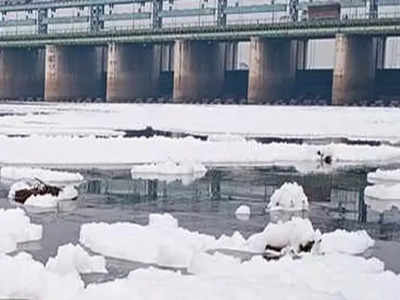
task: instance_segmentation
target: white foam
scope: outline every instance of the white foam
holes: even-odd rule
[[[358,164],[378,163],[382,164],[400,162],[400,148],[385,145],[379,146],[335,144],[322,146],[302,144],[304,145],[280,143],[263,144],[253,141],[237,142],[233,148],[232,143],[203,141],[189,137],[185,138],[166,138],[162,137],[144,138],[118,138],[100,139],[92,138],[48,137],[34,136],[23,138],[13,138],[0,136],[0,143],[3,149],[0,153],[0,162],[11,164],[52,164],[75,165],[103,165],[124,164],[128,165],[145,164],[145,166],[134,168],[134,175],[139,171],[146,176],[151,172],[159,172],[159,162],[174,161],[194,161],[200,164],[236,164],[240,163],[251,164],[264,164],[296,165],[296,163],[312,162],[318,164],[316,157],[317,150],[333,149],[336,158],[335,167]],[[178,168],[173,166],[174,173],[192,173],[198,170],[188,169],[186,165]],[[41,149],[41,151],[34,151],[30,149]],[[167,172],[171,173],[168,168]]]
[[[396,208],[400,210],[400,198],[396,200],[386,199],[381,199],[365,196],[364,199],[366,205],[372,209],[380,213],[383,213],[392,209],[392,208]]]
[[[358,256],[353,256],[348,253],[359,253],[366,244],[371,245],[369,238],[365,233],[355,233],[335,232],[322,237],[321,245],[324,255],[305,254],[299,259],[284,257],[277,261],[267,261],[258,255],[243,261],[237,258],[216,252],[212,255],[204,252],[208,248],[222,245],[247,249],[252,238],[246,241],[238,232],[231,237],[225,235],[219,239],[180,228],[177,222],[169,214],[153,215],[149,218],[149,225],[141,226],[135,224],[121,223],[112,224],[113,231],[100,224],[87,224],[82,226],[81,239],[90,242],[92,246],[97,243],[98,249],[113,246],[115,251],[145,255],[147,250],[159,265],[186,266],[190,276],[180,271],[168,271],[151,267],[132,271],[128,276],[107,282],[90,284],[86,288],[78,273],[97,272],[106,272],[104,258],[96,258],[87,254],[81,247],[69,244],[59,247],[56,258],[50,258],[46,265],[32,259],[31,255],[23,252],[11,257],[0,253],[0,298],[19,298],[49,300],[57,299],[66,300],[70,299],[85,300],[128,299],[132,298],[153,300],[166,299],[220,300],[243,299],[262,300],[267,295],[273,299],[320,300],[366,300],[397,299],[400,292],[400,276],[385,270],[384,264],[376,258],[368,259]],[[309,221],[296,218],[287,223],[267,225],[264,236],[270,241],[282,245],[288,242],[297,244],[307,240],[315,233]],[[3,210],[0,210],[0,231],[8,224],[13,224],[16,218],[11,213],[6,223],[1,223]],[[282,242],[282,236],[286,236],[287,240]]]
[[[48,271],[43,264],[37,261],[33,260],[31,255],[26,253],[20,253],[15,256],[0,255],[0,298],[11,299],[35,299],[48,300],[55,299],[64,300],[73,299],[78,295],[83,292],[84,286],[83,282],[77,272],[62,275]]]
[[[171,215],[167,213],[161,214],[151,213],[153,214],[149,214],[149,226],[159,226],[165,228],[178,228],[178,220]]]
[[[190,269],[192,275],[185,275],[180,272],[169,271],[152,268],[134,270],[126,277],[103,283],[89,284],[86,288],[77,272],[72,271],[63,275],[50,271],[25,252],[14,256],[0,255],[0,298],[22,298],[47,300],[58,299],[65,300],[70,299],[85,300],[128,299],[132,298],[153,300],[164,299],[222,300],[241,299],[262,300],[267,295],[275,299],[318,300],[367,300],[397,299],[400,289],[400,277],[384,269],[383,263],[378,260],[346,255],[330,254],[322,256],[305,256],[299,260],[285,259],[269,262],[260,257],[255,257],[245,262],[217,253],[213,255],[202,253],[193,256]]]
[[[343,230],[339,229],[333,232],[327,233],[322,235],[319,247],[319,251],[322,253],[330,253],[335,252],[351,254],[358,254],[362,253],[366,250],[374,245],[374,240],[369,236],[367,232],[363,230],[361,231],[350,232]]]
[[[81,225],[80,240],[81,243],[95,252],[108,256],[124,259],[149,263],[157,263],[174,267],[186,267],[189,263],[194,252],[201,251],[209,248],[216,243],[216,239],[212,236],[201,234],[196,232],[192,232],[177,226],[177,223],[173,222],[171,218],[166,216],[163,217],[154,215],[151,216],[151,224],[146,226],[130,223],[117,223],[113,224],[101,223],[92,223]]]
[[[275,191],[271,197],[270,201],[268,205],[268,209],[272,211],[275,210],[294,210],[292,211],[301,210],[308,210],[309,205],[307,197],[304,192],[303,188],[295,182],[291,183],[284,183],[280,188]]]
[[[275,224],[269,222],[264,231],[251,235],[247,240],[237,231],[231,236],[223,235],[218,238],[210,235],[193,232],[178,226],[177,220],[168,214],[160,215],[152,213],[149,217],[149,225],[141,225],[133,223],[116,223],[112,224],[102,223],[92,223],[81,225],[80,242],[93,251],[106,256],[135,261],[158,264],[163,266],[178,267],[187,267],[190,263],[192,256],[199,252],[214,249],[228,249],[259,253],[263,253],[267,244],[276,248],[290,247],[299,252],[300,245],[304,246],[309,242],[319,239],[320,235],[319,230],[315,231],[309,219],[293,218],[289,222]],[[329,235],[321,248],[326,252],[349,252],[348,248],[355,249],[352,239],[354,235],[336,234],[332,236],[338,241],[334,244],[329,243],[332,239]],[[354,238],[357,243],[364,241],[365,236],[355,233]],[[360,251],[368,248],[371,244],[367,242]]]
[[[37,178],[47,183],[62,182],[78,182],[83,180],[83,176],[78,173],[65,172],[46,169],[25,167],[2,167],[0,170],[0,180],[15,181],[27,178]]]
[[[250,216],[251,212],[250,207],[246,205],[241,205],[236,209],[235,214],[236,215],[243,215]]]
[[[106,262],[104,257],[100,256],[91,256],[79,245],[67,244],[62,246],[58,247],[57,254],[55,257],[50,257],[46,264],[46,269],[50,271],[61,275],[65,275],[72,272],[76,272],[84,274],[89,273],[107,273],[106,266]]]
[[[162,175],[175,175],[201,173],[205,173],[206,169],[203,165],[199,163],[189,162],[176,162],[168,160],[168,161],[157,163],[133,166],[131,170],[132,174],[139,173],[159,174]]]
[[[358,140],[379,140],[396,142],[400,140],[400,117],[396,108],[347,107],[295,106],[263,106],[257,105],[245,106],[231,105],[227,106],[219,105],[178,105],[152,104],[148,105],[122,104],[79,104],[56,103],[49,105],[33,104],[29,105],[3,104],[0,110],[9,113],[17,113],[12,116],[3,116],[0,120],[0,134],[26,135],[31,134],[53,136],[88,136],[92,135],[115,136],[123,134],[120,129],[139,130],[149,126],[161,130],[198,133],[208,135],[228,135],[303,138],[348,138]]]
[[[29,217],[25,213],[22,209],[16,208],[18,209],[0,209],[0,253],[7,253],[16,250],[17,244],[18,243],[36,240],[40,240],[42,237],[42,230],[43,230],[41,225],[32,224]]]
[[[368,197],[385,200],[400,200],[400,183],[396,184],[387,185],[383,184],[379,184],[371,186],[367,186],[364,191],[364,195]]]
[[[207,170],[203,164],[194,162],[186,161],[180,162],[176,162],[169,160],[168,161],[149,164],[139,165],[135,166],[131,168],[131,175],[133,179],[148,179],[152,180],[157,179],[162,181],[171,182],[178,180],[180,180],[186,185],[191,183],[196,179],[204,176]]]
[[[299,250],[300,245],[305,246],[307,243],[315,240],[317,236],[310,221],[307,219],[303,219],[295,217],[289,221],[284,223],[280,222],[276,224],[272,223],[269,223],[263,232],[251,235],[247,242],[248,249],[253,252],[260,253],[264,251],[267,244],[268,245],[277,248],[291,247],[297,251]]]
[[[372,172],[368,173],[367,178],[368,182],[373,183],[391,183],[389,182],[396,183],[400,183],[400,169],[388,170],[377,169],[375,172]]]

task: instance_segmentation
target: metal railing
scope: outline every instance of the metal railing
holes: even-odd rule
[[[163,31],[174,30],[174,29],[181,30],[195,28],[199,29],[216,28],[220,29],[254,25],[280,25],[285,26],[289,25],[305,27],[315,27],[315,25],[324,25],[353,24],[357,24],[357,21],[365,21],[369,20],[375,23],[383,22],[388,19],[400,19],[400,12],[388,12],[386,13],[380,13],[377,19],[371,19],[368,13],[343,14],[340,19],[325,19],[301,20],[296,22],[292,22],[287,15],[282,16],[279,18],[274,17],[241,19],[233,20],[228,20],[226,27],[217,27],[217,20],[207,21],[202,20],[191,22],[181,22],[177,20],[176,22],[168,22],[164,23],[161,29],[153,29],[151,22],[146,23],[117,26],[112,26],[112,24],[106,23],[105,28],[98,32],[91,31],[89,26],[76,27],[70,28],[65,23],[65,28],[49,28],[47,35],[53,35],[78,34],[82,35],[85,34],[89,35],[98,34],[102,35],[107,34],[111,35],[120,32],[135,32],[139,33],[144,32],[149,33],[153,32],[162,33]],[[9,27],[5,30],[0,31],[0,37],[34,36],[45,35],[43,34],[38,34],[36,27],[25,28],[29,26],[15,27],[16,28]]]

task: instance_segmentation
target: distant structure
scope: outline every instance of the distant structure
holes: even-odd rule
[[[174,9],[174,0],[87,0],[71,1],[1,0],[0,11],[3,17],[0,23],[0,99],[43,98],[48,101],[65,101],[89,98],[97,98],[112,102],[156,99],[162,95],[162,85],[168,85],[174,102],[191,102],[224,97],[225,87],[236,88],[238,82],[247,86],[241,90],[241,97],[248,99],[248,103],[267,103],[292,99],[298,91],[297,84],[306,74],[307,43],[310,39],[336,38],[336,60],[330,84],[332,105],[344,105],[374,98],[376,80],[388,75],[380,75],[384,65],[385,41],[388,36],[399,36],[400,17],[378,16],[378,5],[394,4],[392,0],[345,0],[338,2],[300,2],[296,0],[288,0],[287,4],[268,3],[242,6],[238,4],[229,7],[227,0],[217,0],[217,7],[210,7],[205,0],[200,0],[198,8]],[[237,62],[237,44],[244,41],[250,41],[250,60],[248,73],[238,74],[234,73]],[[260,13],[270,13],[272,18],[260,20],[253,18],[245,22],[235,21],[232,16],[245,15],[252,16]],[[363,7],[368,15],[343,15],[343,8]],[[140,22],[140,27],[117,27],[119,21]],[[178,24],[168,21],[177,18],[191,18],[199,21]],[[75,8],[73,15],[56,16],[55,11]],[[117,7],[123,5],[136,5],[136,10],[117,12]],[[77,28],[57,31],[54,26],[76,24]],[[13,12],[26,14],[24,18],[11,19]],[[16,28],[12,34],[5,29]]]

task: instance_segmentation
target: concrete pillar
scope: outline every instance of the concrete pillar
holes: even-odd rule
[[[43,97],[44,87],[44,49],[36,48],[4,48],[0,50],[0,99],[13,99],[33,97]]]
[[[179,40],[175,42],[174,56],[174,82],[173,97],[176,102],[181,102],[204,98],[214,98],[222,95],[225,71],[224,69],[225,61],[224,57],[225,51],[225,44],[212,42],[198,41]]]
[[[137,98],[142,98],[158,96],[159,92],[160,66],[160,47],[155,45],[131,44],[117,44],[113,43],[109,45],[108,52],[107,92],[107,101],[128,101]]]
[[[332,105],[343,105],[354,101],[368,99],[373,97],[375,76],[375,61],[373,47],[373,38],[369,36],[349,36],[342,34],[336,35],[335,52],[335,61],[332,92]]]
[[[105,77],[104,52],[102,47],[86,46],[63,46],[47,45],[46,50],[45,89],[45,101],[62,101],[88,97],[92,98],[105,96]]]
[[[268,39],[252,38],[250,44],[249,82],[248,95],[248,99],[249,103],[254,103],[269,102],[277,100],[290,98],[295,78],[295,68],[293,56],[293,44],[291,40],[285,39]]]

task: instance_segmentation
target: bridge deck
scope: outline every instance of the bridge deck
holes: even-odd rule
[[[332,38],[338,33],[361,35],[386,36],[393,36],[400,35],[400,18],[386,18],[382,19],[336,20],[277,23],[271,24],[253,24],[231,25],[222,27],[212,26],[198,26],[171,28],[153,29],[129,29],[125,28],[109,30],[105,30],[98,32],[81,31],[52,33],[44,34],[30,34],[4,35],[0,36],[0,47],[41,47],[47,44],[64,45],[103,45],[111,42],[142,43],[165,43],[172,42],[178,39],[230,41],[235,40],[245,41],[253,37],[278,38]]]

